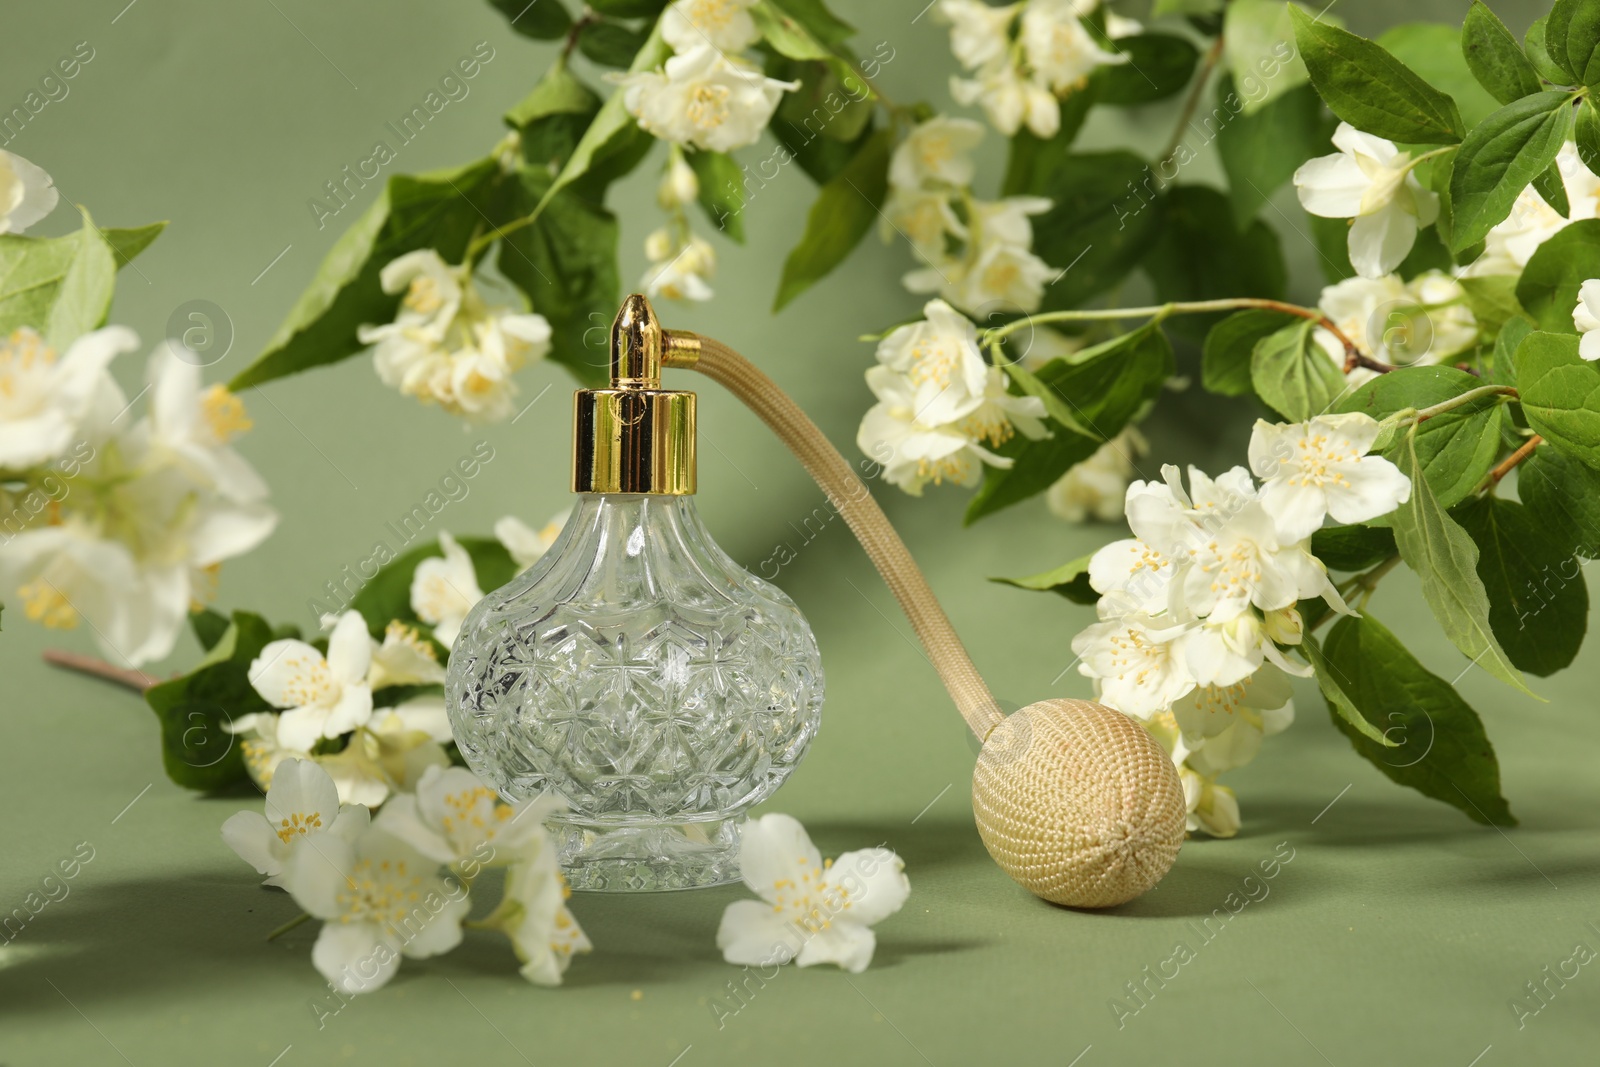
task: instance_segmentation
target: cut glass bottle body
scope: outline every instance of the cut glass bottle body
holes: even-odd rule
[[[530,570],[482,600],[468,616],[452,650],[445,697],[458,746],[474,772],[509,798],[522,800],[550,790],[566,799],[570,810],[554,823],[568,880],[577,889],[632,890],[685,888],[737,880],[737,827],[747,809],[771,795],[801,760],[818,728],[824,683],[815,638],[799,610],[782,591],[743,570],[716,545],[699,520],[692,496],[583,494],[557,543]]]

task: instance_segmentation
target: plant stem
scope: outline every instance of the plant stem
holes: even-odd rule
[[[1194,84],[1180,112],[1178,121],[1164,153],[1160,158],[1163,163],[1170,162],[1183,142],[1184,134],[1197,109],[1212,72],[1223,54],[1224,38],[1219,34],[1201,61]]]
[[[1515,387],[1504,385],[1488,385],[1469,390],[1450,399],[1418,411],[1415,420],[1418,424],[1438,415],[1473,402],[1482,397],[1499,394],[1516,398],[1519,394]]]
[[[278,927],[266,935],[265,941],[270,942],[310,920],[312,916],[308,913],[302,912],[301,914]]]
[[[1482,488],[1488,488],[1498,484],[1512,470],[1526,459],[1531,456],[1543,439],[1540,435],[1534,434],[1508,457],[1491,470]]]
[[[1131,308],[1069,310],[1048,312],[1029,315],[985,332],[985,344],[998,341],[1027,325],[1055,322],[1112,320],[1143,318],[1163,319],[1172,314],[1204,313],[1246,309],[1271,310],[1313,321],[1333,335],[1346,350],[1348,365],[1352,358],[1374,370],[1387,371],[1396,368],[1367,357],[1339,327],[1320,310],[1264,298],[1225,298],[1213,300],[1180,302]]]
[[[50,648],[42,654],[43,660],[53,666],[98,678],[124,687],[141,694],[150,688],[161,683],[160,679],[138,670],[121,668],[95,657]]]

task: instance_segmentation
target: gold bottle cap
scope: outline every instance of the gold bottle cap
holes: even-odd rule
[[[610,332],[611,388],[577,391],[574,395],[573,492],[582,493],[653,494],[684,495],[696,492],[696,393],[662,389],[660,377],[667,338],[647,298],[635,293],[626,298]]]

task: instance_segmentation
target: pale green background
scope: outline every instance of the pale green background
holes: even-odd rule
[[[1392,784],[1354,756],[1313,693],[1302,690],[1299,722],[1231,780],[1242,796],[1246,829],[1235,841],[1192,841],[1158,891],[1113,913],[1076,914],[1031,899],[989,862],[972,828],[967,793],[973,748],[888,595],[837,523],[780,576],[814,623],[827,665],[829,703],[820,741],[774,806],[804,818],[827,853],[886,841],[906,858],[914,891],[904,912],[881,925],[879,957],[865,975],[787,969],[719,1032],[710,1006],[736,972],[720,962],[711,938],[732,889],[666,896],[576,898],[575,909],[597,946],[554,992],[523,984],[505,944],[476,934],[453,956],[407,965],[393,985],[316,1024],[325,987],[309,964],[310,926],[268,945],[261,935],[296,911],[220,844],[219,823],[256,797],[197,798],[161,776],[154,717],[132,696],[40,665],[47,636],[8,613],[3,656],[0,811],[5,811],[0,909],[9,910],[82,840],[96,849],[70,890],[0,953],[0,1060],[9,1065],[435,1063],[741,1063],[1280,1064],[1593,1062],[1600,967],[1589,965],[1519,1032],[1506,1002],[1581,940],[1600,948],[1600,916],[1593,660],[1537,687],[1549,704],[1518,697],[1476,670],[1459,683],[1487,721],[1522,828],[1501,834]],[[138,0],[8,6],[0,39],[0,101],[8,110],[75,41],[90,40],[97,57],[12,145],[109,226],[172,218],[171,231],[124,276],[114,316],[154,341],[177,305],[201,298],[225,307],[238,333],[234,351],[211,375],[230,376],[265,340],[338,232],[316,230],[304,203],[481,39],[498,50],[464,102],[451,105],[396,161],[411,172],[475,158],[502,134],[498,115],[533,83],[552,49],[514,38],[485,3]],[[284,522],[259,552],[227,567],[219,601],[309,625],[306,600],[424,495],[479,435],[378,386],[365,358],[249,394],[256,429],[241,445],[270,481]],[[898,286],[906,250],[869,240],[844,269],[774,319],[767,313],[784,252],[797,236],[813,188],[793,171],[754,199],[748,248],[725,247],[714,304],[666,310],[670,325],[711,331],[753,355],[845,445],[867,401],[859,334],[911,316],[918,303]],[[966,531],[958,522],[964,494],[948,490],[884,499],[1000,697],[1014,705],[1086,691],[1067,646],[1090,609],[985,583],[985,575],[1030,573],[1086,552],[1118,531],[1067,528],[1035,502]],[[766,558],[823,499],[751,417],[711,389],[704,394],[700,504],[713,531],[749,567]],[[481,532],[506,511],[536,522],[565,505],[568,379],[551,367],[526,373],[526,396],[552,389],[521,422],[484,431],[497,456],[439,523],[456,532]],[[891,94],[947,105],[944,34],[913,0],[836,5],[897,55],[881,76]],[[1169,398],[1185,415],[1155,432],[1158,461],[1196,459],[1219,468],[1242,457],[1242,409],[1218,441],[1219,401]],[[1409,574],[1387,580],[1372,608],[1447,679],[1466,666],[1426,615]],[[1211,912],[1283,841],[1296,851],[1271,888],[1203,949],[1188,924]],[[1107,1002],[1182,939],[1198,956],[1120,1031]],[[1168,106],[1096,116],[1087,143],[1159,142],[1173,121]],[[1461,17],[1466,4],[1344,0],[1335,11],[1370,34],[1395,17]],[[628,276],[644,267],[638,247],[654,219],[648,176],[618,188]],[[1315,298],[1310,248],[1290,232],[1299,295]],[[192,664],[197,652],[187,637],[164,671]],[[1500,4],[1520,32],[1532,7]],[[136,383],[141,361],[127,357],[118,374]],[[1291,194],[1277,201],[1300,225]],[[60,642],[88,651],[87,633]]]

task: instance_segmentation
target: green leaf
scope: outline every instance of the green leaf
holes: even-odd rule
[[[1303,638],[1300,647],[1313,668],[1316,681],[1338,726],[1348,734],[1351,729],[1381,749],[1398,747],[1401,743],[1393,740],[1366,719],[1346,690],[1350,680],[1346,673],[1330,662],[1322,648],[1315,639],[1308,635]]]
[[[1150,323],[1128,334],[1076,354],[1069,359],[1052,359],[1036,372],[1037,378],[1069,406],[1077,422],[1096,434],[1094,438],[1058,431],[1051,438],[1035,441],[1018,434],[996,450],[1015,462],[1011,468],[984,467],[984,481],[967,506],[966,524],[1044,491],[1075,464],[1091,456],[1107,440],[1119,433],[1132,417],[1157,395],[1174,368],[1171,348],[1158,325]]]
[[[1287,5],[1279,0],[1233,0],[1225,10],[1222,37],[1227,68],[1242,96],[1245,114],[1252,114],[1283,94],[1306,82],[1309,77],[1305,64],[1295,46],[1295,35]]]
[[[1311,552],[1330,569],[1350,573],[1366,570],[1394,556],[1397,550],[1392,531],[1387,528],[1357,525],[1324,527],[1313,534]]]
[[[1187,301],[1231,297],[1283,298],[1286,293],[1287,271],[1277,233],[1260,219],[1237,228],[1227,197],[1213,187],[1196,185],[1170,187],[1165,196],[1164,225],[1140,266],[1152,280],[1159,301]],[[1169,324],[1175,333],[1198,338],[1224,317],[1224,313],[1175,317]]]
[[[887,173],[894,136],[892,129],[886,128],[869,137],[856,157],[822,188],[808,215],[805,233],[786,259],[774,309],[775,313],[840,264],[875,223],[887,191]]]
[[[1053,592],[1079,604],[1093,605],[1099,601],[1099,595],[1089,583],[1088,569],[1091,556],[1083,556],[1051,570],[1027,577],[1015,578],[993,577],[990,581],[1028,590]]]
[[[1489,597],[1489,621],[1509,659],[1517,668],[1538,676],[1548,676],[1572,664],[1585,636],[1589,602],[1580,562],[1556,529],[1540,522],[1534,511],[1518,503],[1490,495],[1473,500],[1459,509],[1457,517],[1479,548],[1478,573]]]
[[[230,624],[229,618],[209,608],[203,607],[198,610],[192,610],[189,615],[191,627],[202,650],[209,652],[217,645],[226,632]]]
[[[1360,754],[1391,780],[1455,807],[1478,823],[1507,827],[1516,823],[1501,792],[1498,763],[1480,718],[1449,683],[1427,671],[1392,633],[1369,616],[1339,619],[1326,640],[1325,653],[1331,670],[1336,672],[1363,719],[1382,726],[1384,738],[1398,747],[1386,748],[1361,735],[1352,734],[1349,720],[1342,716],[1334,720]]]
[[[1127,106],[1145,104],[1168,98],[1182,91],[1192,78],[1199,56],[1198,50],[1185,38],[1163,33],[1147,33],[1111,41],[1112,50],[1129,56],[1127,63],[1102,66],[1095,71],[1095,79],[1099,82],[1098,99],[1102,104]]]
[[[609,378],[608,328],[621,299],[616,255],[620,228],[611,212],[571,190],[560,195],[533,223],[508,234],[501,243],[496,264],[499,272],[527,296],[533,308],[550,322],[552,333],[549,359],[565,366],[584,384],[603,385]],[[525,169],[513,200],[513,211],[520,216],[545,200],[550,179],[547,173]]]
[[[1424,597],[1448,639],[1474,663],[1512,687],[1533,695],[1496,640],[1488,619],[1489,599],[1477,571],[1478,549],[1466,532],[1439,504],[1422,471],[1414,434],[1407,434],[1395,452],[1396,466],[1413,481],[1410,498],[1393,513],[1392,524],[1401,557],[1419,577]]]
[[[624,94],[619,87],[603,104],[562,167],[538,208],[542,210],[561,190],[585,177],[593,170],[602,170],[609,161],[632,160],[620,169],[626,173],[653,141],[640,129],[624,105]],[[671,49],[661,37],[659,21],[629,67],[629,74],[658,68],[671,54]],[[612,179],[619,175],[613,170],[606,175]]]
[[[1300,319],[1257,342],[1252,352],[1251,379],[1256,392],[1266,404],[1292,422],[1304,421],[1327,410],[1346,390],[1347,385],[1342,371],[1312,337],[1317,323],[1308,319]]]
[[[601,98],[572,73],[564,61],[557,61],[530,93],[503,116],[506,124],[520,133],[522,157],[532,165],[558,171],[569,157],[601,107]]]
[[[1586,167],[1593,171],[1600,166],[1600,115],[1591,97],[1585,97],[1576,114],[1574,130],[1575,146],[1580,159]]]
[[[1570,205],[1563,177],[1557,164],[1553,163],[1533,179],[1532,185],[1544,202],[1564,218],[1570,215]]]
[[[1160,17],[1164,15],[1210,15],[1222,11],[1226,0],[1155,0],[1151,17]]]
[[[627,69],[645,44],[648,37],[642,31],[634,30],[614,21],[601,20],[588,23],[578,36],[578,49],[587,58],[600,65],[621,69]]]
[[[1097,448],[1102,440],[1079,422],[1078,415],[1069,402],[1019,362],[1003,363],[1003,368],[1010,379],[1025,395],[1036,397],[1042,401],[1050,418],[1070,432],[1093,440]]]
[[[384,564],[350,602],[349,608],[360,612],[372,635],[380,640],[389,622],[395,620],[418,627],[425,633],[431,633],[431,627],[418,618],[411,606],[410,591],[415,569],[422,560],[443,555],[436,539],[418,546]],[[494,591],[517,575],[518,567],[502,544],[493,538],[458,537],[457,541],[473,560],[479,587],[486,593]]]
[[[1466,498],[1480,483],[1496,459],[1500,446],[1501,398],[1492,395],[1435,416],[1417,425],[1414,443],[1403,437],[1384,452],[1385,457],[1398,464],[1401,452],[1413,448],[1439,508],[1448,509]],[[1338,406],[1340,412],[1361,412],[1377,420],[1408,408],[1419,409],[1449,400],[1484,384],[1476,376],[1451,366],[1410,366],[1375,377]],[[1381,526],[1387,522],[1380,518],[1373,523]]]
[[[1580,82],[1591,87],[1600,79],[1600,57],[1596,54],[1600,49],[1600,7],[1591,0],[1557,0],[1550,13],[1546,25],[1546,44],[1551,54],[1558,62],[1565,56],[1565,62],[1560,64]]]
[[[248,674],[250,664],[274,637],[271,627],[260,616],[245,612],[234,612],[231,623],[213,645],[199,667],[191,673],[149,688],[144,697],[161,723],[163,765],[169,778],[180,786],[200,790],[216,790],[247,778],[240,742],[226,728],[246,715],[271,709],[250,684]]]
[[[1549,531],[1570,554],[1574,552],[1588,559],[1600,558],[1600,473],[1544,444],[1517,468],[1517,492],[1532,518]]]
[[[57,238],[36,238],[8,234],[0,235],[0,338],[23,326],[35,329],[56,350],[64,350],[72,341],[102,325],[108,314],[114,287],[116,268],[114,254],[85,211],[81,229]]]
[[[125,266],[158,238],[169,223],[166,220],[139,227],[129,228],[106,228],[100,231],[102,237],[111,248],[115,258],[115,265],[118,270]]]
[[[633,18],[654,17],[660,14],[668,0],[589,0],[588,6],[604,15],[620,18]]]
[[[1522,411],[1530,427],[1546,439],[1554,448],[1596,469],[1600,469],[1600,367],[1579,357],[1579,338],[1563,334],[1535,333],[1526,338],[1517,351],[1516,364]]]
[[[1516,295],[1519,277],[1515,275],[1482,275],[1459,278],[1469,308],[1482,336],[1492,336],[1498,334],[1504,324],[1512,319],[1524,316],[1525,312]]]
[[[1544,331],[1563,333],[1577,332],[1572,317],[1582,282],[1600,276],[1600,219],[1583,219],[1564,227],[1537,247],[1524,269],[1516,291],[1521,304]]]
[[[1164,199],[1139,191],[1150,176],[1147,162],[1131,152],[1111,152],[1062,155],[1047,171],[1043,185],[1029,188],[1026,193],[1052,199],[1052,209],[1034,219],[1034,252],[1061,273],[1046,289],[1042,310],[1055,310],[1074,307],[1117,284],[1139,263],[1160,234]]]
[[[1473,128],[1462,143],[1452,170],[1450,193],[1453,215],[1450,248],[1457,253],[1485,238],[1489,231],[1508,216],[1520,192],[1551,165],[1570,131],[1572,119],[1571,96],[1564,91],[1538,93],[1502,107],[1481,124]]]
[[[778,80],[800,82],[799,89],[785,93],[768,128],[794,160],[819,186],[833,179],[862,149],[871,133],[872,92],[858,77],[842,75],[838,64],[821,61],[794,61],[775,54],[768,60],[767,75]],[[772,180],[778,172],[774,164],[785,162],[781,157],[772,157],[755,167],[757,181]],[[843,135],[856,131],[853,137]]]
[[[1392,27],[1375,39],[1377,43],[1426,82],[1452,99],[1458,107],[1465,129],[1475,125],[1496,109],[1498,101],[1477,82],[1464,56],[1462,31],[1452,25],[1417,21]]]
[[[1291,4],[1289,10],[1297,42],[1314,85],[1333,113],[1359,130],[1399,142],[1455,145],[1466,132],[1455,102],[1429,84],[1377,44],[1312,17]]]
[[[1205,338],[1202,353],[1202,385],[1207,391],[1227,396],[1242,396],[1254,393],[1251,375],[1252,356],[1257,343],[1284,328],[1300,321],[1293,316],[1267,309],[1250,309],[1237,312],[1213,326]]]
[[[1537,72],[1518,42],[1505,25],[1481,0],[1474,0],[1465,18],[1461,33],[1461,47],[1467,65],[1478,82],[1500,103],[1505,104],[1540,91],[1542,86]]]
[[[838,46],[855,33],[855,28],[832,13],[821,0],[771,0],[771,4],[806,29],[813,38],[827,46]]]
[[[474,229],[482,222],[490,189],[501,171],[496,160],[486,159],[462,168],[416,176],[392,176],[376,201],[334,244],[310,283],[255,361],[232,379],[228,387],[235,391],[347,358],[363,349],[356,335],[359,325],[391,322],[401,296],[382,291],[379,275],[384,265],[407,252],[426,247],[435,248],[447,262],[459,262]]]
[[[1558,64],[1555,56],[1550,53],[1546,45],[1547,16],[1541,16],[1532,23],[1524,38],[1525,51],[1529,59],[1541,77],[1556,85],[1571,84],[1574,80],[1570,72],[1564,69],[1565,59],[1564,54]]]
[[[1490,359],[1491,380],[1498,384],[1516,385],[1515,354],[1522,341],[1535,330],[1535,324],[1525,316],[1510,318],[1501,328],[1494,345]]]
[[[489,0],[490,4],[507,18],[512,29],[519,34],[537,40],[555,40],[565,35],[572,25],[572,19],[560,0]]]
[[[1243,111],[1231,76],[1223,76],[1218,85],[1218,101],[1231,112],[1237,112],[1231,121],[1219,126],[1216,135],[1218,154],[1227,177],[1234,218],[1241,226],[1248,222],[1306,159],[1326,153],[1333,126],[1324,121],[1321,102],[1312,86],[1302,85],[1284,92],[1253,112]]]
[[[695,151],[687,154],[686,159],[698,178],[698,200],[708,219],[731,239],[743,244],[745,236],[742,214],[745,191],[745,176],[738,163],[729,154],[710,151]]]
[[[798,60],[826,60],[834,57],[834,53],[813,35],[805,25],[767,0],[760,0],[748,9],[764,40],[781,55]]]

